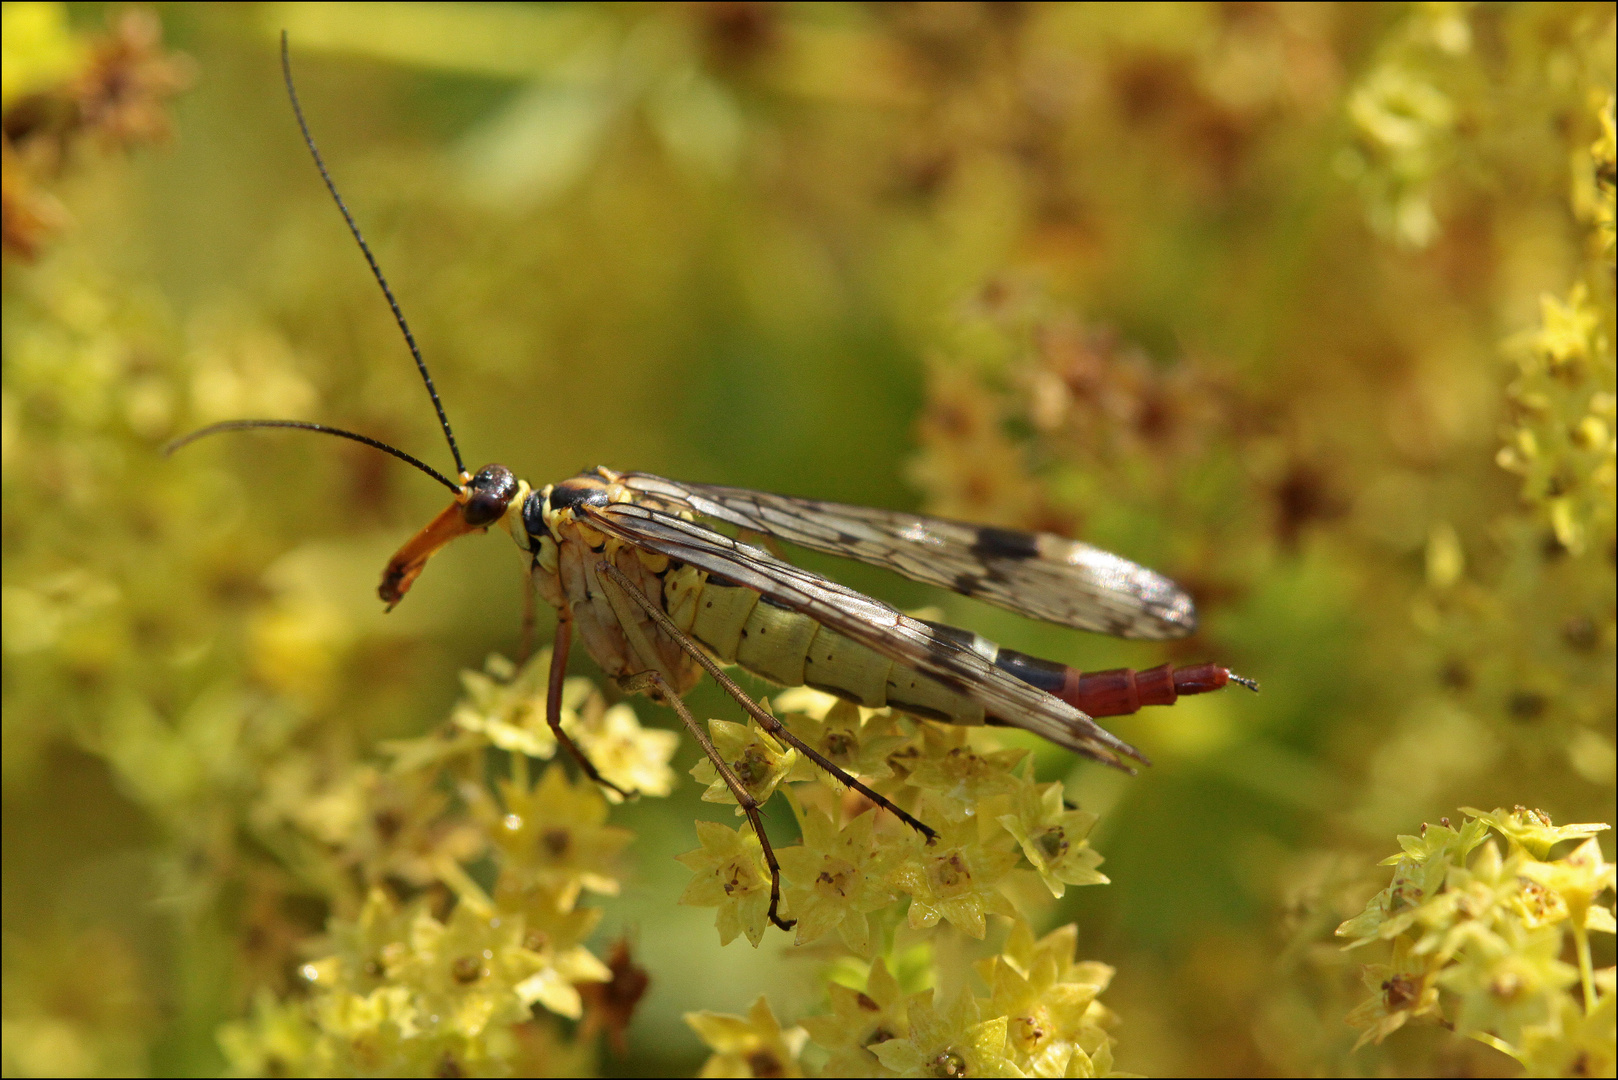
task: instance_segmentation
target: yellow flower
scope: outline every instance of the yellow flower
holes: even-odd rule
[[[986,914],[1014,915],[1015,909],[997,887],[1018,861],[1010,851],[981,842],[977,822],[969,820],[946,825],[937,841],[924,845],[915,843],[906,859],[891,876],[893,884],[910,895],[909,922],[916,929],[935,926],[941,917],[978,940],[986,933]]]
[[[1106,883],[1110,880],[1095,868],[1104,860],[1085,839],[1098,820],[1096,815],[1079,809],[1066,810],[1063,799],[1063,784],[1038,785],[1026,780],[1012,799],[1013,812],[999,815],[996,819],[1018,842],[1025,856],[1055,897],[1064,896],[1066,884],[1081,885]]]
[[[918,725],[923,737],[921,754],[910,766],[907,782],[932,794],[932,806],[952,822],[975,815],[978,802],[989,796],[1014,794],[1019,782],[1012,770],[1029,752],[1019,749],[979,752],[967,745],[967,728],[924,722]]]
[[[1618,1000],[1609,976],[1604,992],[1597,997],[1595,1006],[1587,1012],[1570,996],[1564,995],[1557,1001],[1555,1014],[1545,1023],[1524,1028],[1520,1045],[1522,1063],[1528,1076],[1612,1076],[1618,1063],[1618,1049],[1615,1045],[1615,1004]]]
[[[1112,1039],[1106,1029],[1116,1023],[1116,1017],[1096,999],[1112,979],[1113,969],[1106,964],[1074,961],[1078,928],[1070,923],[1035,943],[1028,922],[1018,917],[1002,954],[979,962],[975,968],[991,989],[990,1011],[1008,1016],[1008,1051],[1025,1074],[1048,1077],[1068,1076],[1074,1068],[1091,1075],[1097,1067],[1093,1060],[1105,1048],[1109,1062]]]
[[[552,758],[558,746],[546,718],[546,700],[551,652],[547,649],[535,655],[519,671],[504,657],[492,655],[485,661],[485,672],[461,671],[461,678],[467,695],[455,708],[451,721],[462,729],[485,736],[492,745],[507,751],[544,759]],[[583,680],[570,680],[564,699],[564,715],[589,693],[589,683]]]
[[[699,1074],[703,1077],[800,1077],[804,1075],[797,1059],[808,1034],[800,1027],[782,1031],[765,997],[761,995],[752,1006],[747,1017],[703,1011],[685,1014],[684,1020],[713,1052]]]
[[[619,885],[613,874],[615,858],[634,836],[629,830],[604,824],[609,809],[595,785],[582,777],[576,785],[570,782],[563,766],[558,763],[548,766],[538,784],[530,790],[515,780],[498,782],[504,813],[489,798],[468,795],[472,811],[480,818],[503,855],[502,869],[523,884],[537,884],[557,891],[570,908],[580,888],[615,896]]]
[[[465,903],[457,905],[447,923],[441,923],[422,910],[412,921],[408,943],[409,952],[392,977],[411,990],[418,1021],[428,1034],[441,1023],[463,1037],[477,1038],[491,1022],[513,1022],[526,1018],[528,1002],[518,991],[518,985],[542,969],[543,958],[522,948],[522,919],[478,914]]]
[[[577,984],[609,981],[612,971],[583,945],[603,916],[601,909],[591,907],[571,908],[561,897],[542,888],[529,889],[519,895],[497,887],[502,917],[521,919],[521,947],[540,960],[539,969],[515,987],[525,1004],[539,1004],[551,1012],[576,1020],[581,1017],[583,1002]]]
[[[1522,875],[1552,891],[1559,897],[1576,926],[1586,927],[1595,901],[1598,897],[1615,886],[1615,865],[1606,862],[1597,841],[1592,837],[1564,858],[1551,863],[1537,862],[1524,865],[1519,871]]]
[[[891,1074],[880,1065],[870,1048],[895,1038],[908,1036],[909,1026],[904,995],[882,958],[876,958],[870,969],[863,992],[834,982],[827,986],[832,1009],[831,1015],[806,1018],[803,1024],[813,1042],[832,1053],[821,1074],[836,1077],[859,1077]]]
[[[287,1076],[312,1075],[316,1070],[311,1066],[320,1032],[312,1022],[306,1002],[301,1000],[280,1001],[266,987],[260,987],[254,997],[250,1014],[247,1018],[222,1025],[217,1040],[229,1064],[228,1074],[236,1076]]]
[[[852,703],[836,700],[821,718],[802,712],[786,714],[784,718],[792,733],[851,775],[869,780],[885,779],[894,773],[887,757],[910,740],[899,731],[892,715],[877,713],[862,720],[862,709]],[[825,770],[815,769],[817,779],[840,791],[843,785]]]
[[[1007,1055],[1007,1018],[1002,1016],[980,1021],[979,1003],[963,990],[943,1012],[935,1011],[931,989],[913,996],[907,1004],[910,1026],[910,1034],[871,1045],[871,1050],[885,1069],[905,1077],[958,1077],[1001,1076],[1016,1077],[1025,1075]]]
[[[1391,963],[1367,965],[1363,974],[1364,982],[1374,995],[1351,1011],[1345,1019],[1350,1026],[1364,1029],[1355,1048],[1371,1042],[1380,1044],[1386,1037],[1414,1018],[1439,1017],[1438,992],[1433,980],[1440,964],[1431,958],[1412,954],[1410,939],[1401,936],[1395,939]]]
[[[1439,891],[1417,906],[1395,924],[1403,928],[1422,931],[1411,949],[1415,953],[1434,956],[1440,963],[1446,962],[1468,945],[1497,949],[1503,945],[1496,931],[1497,921],[1514,906],[1523,889],[1518,872],[1525,859],[1520,853],[1508,861],[1502,859],[1495,844],[1491,841],[1483,844],[1470,866],[1451,866]]]
[[[1562,841],[1570,839],[1585,839],[1610,828],[1608,824],[1596,823],[1555,826],[1543,811],[1531,810],[1518,806],[1509,812],[1499,809],[1486,813],[1471,807],[1462,807],[1463,812],[1492,827],[1538,860],[1544,860],[1553,846]]]
[[[1475,819],[1468,819],[1458,831],[1445,824],[1423,826],[1421,835],[1401,835],[1397,838],[1404,852],[1383,860],[1381,865],[1396,865],[1390,886],[1373,897],[1361,914],[1340,924],[1335,935],[1354,939],[1344,949],[1352,949],[1379,939],[1392,939],[1407,930],[1418,918],[1418,908],[1442,889],[1451,866],[1464,865],[1466,857],[1487,835],[1487,824]]]
[[[675,732],[641,727],[632,706],[622,702],[608,708],[598,695],[592,695],[574,715],[577,721],[564,721],[564,728],[604,778],[626,791],[645,796],[667,796],[673,788],[675,777],[669,763],[679,745],[680,738]],[[603,791],[604,797],[613,802],[622,801],[618,793],[609,789]]]
[[[788,778],[799,758],[797,750],[783,747],[754,724],[745,725],[712,718],[709,722],[710,737],[721,758],[728,763],[747,792],[761,805],[771,796],[782,781]],[[696,781],[709,785],[702,795],[703,802],[735,803],[735,797],[712,762],[705,757],[690,770]]]
[[[809,944],[836,927],[850,950],[869,957],[875,946],[866,913],[887,905],[895,898],[885,879],[889,857],[874,840],[873,829],[878,813],[867,810],[839,831],[831,814],[838,809],[814,805],[789,788],[787,793],[802,829],[803,843],[776,853],[788,886],[786,896],[792,916],[797,919],[795,944]]]
[[[678,901],[688,906],[719,907],[716,923],[722,945],[726,945],[743,931],[756,948],[766,928],[769,903],[770,879],[758,840],[748,824],[734,831],[717,823],[698,821],[696,827],[701,848],[676,856],[680,862],[696,872]]]
[[[1563,944],[1562,930],[1554,925],[1528,930],[1508,921],[1500,926],[1504,940],[1498,948],[1465,949],[1438,977],[1438,984],[1460,996],[1460,1010],[1454,1021],[1459,1032],[1487,1032],[1514,1044],[1525,1025],[1540,1024],[1550,1019],[1563,989],[1578,980],[1578,969],[1557,959]]]
[[[351,920],[333,920],[330,932],[337,951],[328,957],[302,965],[298,974],[309,983],[324,990],[347,989],[363,994],[369,993],[393,977],[407,956],[409,931],[421,905],[403,909],[382,889],[373,887],[368,894],[357,917]]]

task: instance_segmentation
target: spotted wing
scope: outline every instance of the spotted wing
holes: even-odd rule
[[[620,480],[662,509],[689,512],[816,550],[865,562],[1045,621],[1126,638],[1161,639],[1184,637],[1197,628],[1192,598],[1170,580],[1150,570],[1089,545],[1048,533],[1018,531],[873,508],[789,497],[724,486],[679,483],[643,473],[629,473]]]
[[[1113,766],[1129,770],[1120,754],[1145,762],[1139,752],[1097,725],[1090,717],[1061,700],[1010,675],[968,647],[877,600],[784,561],[767,552],[660,509],[632,503],[579,507],[591,526],[630,545],[657,552],[756,591],[772,603],[803,614],[834,631],[981,704],[988,715]]]

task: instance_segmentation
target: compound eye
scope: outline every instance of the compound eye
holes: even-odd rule
[[[505,512],[518,487],[517,481],[509,469],[501,465],[491,464],[480,470],[473,478],[469,485],[471,490],[463,511],[464,519],[467,525],[478,527],[489,525],[500,518]]]

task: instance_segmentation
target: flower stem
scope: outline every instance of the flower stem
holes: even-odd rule
[[[1596,1006],[1596,994],[1593,978],[1591,954],[1587,930],[1578,920],[1572,920],[1584,999],[1584,1008],[1586,1016],[1590,1015]]]
[[[1527,1064],[1521,1052],[1505,1041],[1489,1033],[1480,1031],[1468,1033],[1471,1038],[1494,1048],[1526,1066]]]

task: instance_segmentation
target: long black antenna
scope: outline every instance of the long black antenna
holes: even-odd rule
[[[303,113],[291,72],[287,32],[281,32],[281,61],[284,78],[290,101],[305,142],[324,182],[361,250],[402,332],[434,406],[455,461],[457,475],[466,476],[466,470],[448,419],[422,355],[399,305],[375,258],[333,181],[313,138]],[[418,464],[415,460],[380,444],[373,444],[389,452]],[[366,442],[362,437],[339,432],[334,429],[323,429]]]
[[[196,440],[215,434],[231,431],[259,428],[292,428],[317,432],[348,439],[380,450],[415,467],[438,481],[458,495],[462,487],[413,456],[371,437],[326,425],[306,421],[263,419],[245,419],[219,422],[197,430],[174,440],[164,447],[165,456]]]

